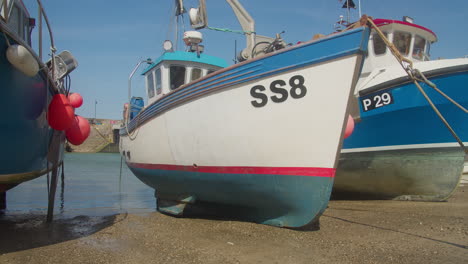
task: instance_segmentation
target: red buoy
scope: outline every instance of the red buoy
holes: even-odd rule
[[[56,130],[65,130],[69,128],[72,124],[74,119],[74,108],[70,104],[67,98],[63,93],[54,95],[50,104],[49,104],[47,116],[48,122],[51,127]]]
[[[353,117],[350,115],[349,114],[346,127],[345,132],[344,138],[346,138],[350,136],[353,132],[355,124],[354,121]]]
[[[81,145],[88,137],[90,133],[90,125],[87,119],[84,118],[80,116],[76,115],[74,119],[72,126],[68,129],[65,131],[67,139],[71,144],[76,145]]]
[[[83,104],[83,100],[82,96],[78,93],[73,93],[69,95],[68,98],[72,107],[77,108],[78,108]]]

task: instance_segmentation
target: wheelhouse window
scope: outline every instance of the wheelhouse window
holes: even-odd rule
[[[162,88],[161,75],[161,71],[159,67],[158,70],[157,68],[155,72],[156,86],[156,94],[158,95],[162,93]]]
[[[393,43],[399,52],[403,55],[408,55],[409,53],[410,46],[411,42],[411,34],[406,32],[402,32],[396,31],[393,36]]]
[[[150,98],[154,97],[155,93],[154,88],[154,82],[153,71],[151,71],[147,76],[147,90],[148,98]]]
[[[207,75],[212,73],[216,71],[217,70],[210,69],[209,71],[208,69]]]
[[[380,55],[385,54],[386,50],[386,45],[382,38],[377,34],[373,34],[373,38],[372,36],[373,42],[373,47],[375,55]],[[386,39],[388,34],[385,31],[384,33]]]
[[[193,68],[191,72],[191,76],[190,80],[193,81],[198,79],[202,77],[202,70],[198,68]]]
[[[424,60],[425,56],[425,50],[426,40],[420,36],[416,35],[415,34],[414,44],[413,46],[412,57],[419,60]]]
[[[182,66],[170,66],[170,86],[171,90],[173,90],[179,87],[185,83],[185,76],[186,68]]]
[[[430,53],[431,55],[430,50],[431,46],[431,42],[427,40],[426,43],[426,50],[425,52],[427,57],[426,58],[428,61],[430,58]]]

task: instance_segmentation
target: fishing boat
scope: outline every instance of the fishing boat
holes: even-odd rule
[[[4,108],[4,113],[0,121],[0,134],[2,150],[0,157],[0,209],[6,209],[6,191],[20,184],[48,173],[56,174],[58,168],[62,162],[63,144],[65,140],[65,129],[69,127],[74,117],[74,111],[66,98],[70,88],[69,83],[69,73],[75,69],[78,64],[70,52],[66,51],[57,54],[48,19],[43,9],[41,2],[37,1],[39,12],[39,55],[32,47],[31,35],[36,23],[35,19],[31,18],[25,5],[19,0],[1,0],[0,5],[0,85],[1,89],[0,104]],[[42,60],[42,29],[49,32],[51,48],[51,57],[46,61]],[[43,25],[42,20],[46,21],[47,27]]]
[[[429,29],[417,24],[408,16],[402,20],[378,19],[373,21],[404,58],[413,62],[413,67],[421,73],[418,82],[434,106],[425,97],[404,69],[408,62],[399,63],[381,37],[373,30],[370,37],[368,53],[355,91],[356,105],[352,114],[355,121],[354,133],[345,140],[336,175],[333,193],[335,197],[436,201],[444,201],[454,192],[460,180],[466,155],[465,145],[468,140],[468,125],[466,111],[468,104],[468,93],[466,87],[468,80],[468,58],[430,60],[430,46],[438,40],[436,34]],[[445,119],[446,125],[441,118]]]
[[[205,54],[200,30],[184,32],[185,51],[174,50],[171,41],[164,42],[164,53],[156,59],[139,61],[129,76],[129,103],[124,127],[120,130],[120,152],[131,171],[144,183],[155,189],[158,211],[181,217],[189,207],[228,208],[240,219],[274,226],[296,228],[317,225],[319,217],[326,208],[330,197],[338,157],[347,123],[349,99],[361,70],[364,55],[367,48],[369,33],[365,20],[356,28],[315,41],[310,41],[294,45],[286,45],[279,34],[273,39],[256,34],[253,19],[237,0],[227,0],[237,17],[246,36],[246,48],[239,53],[240,62],[230,66],[222,59]],[[148,65],[142,73],[146,81],[146,98],[132,97],[131,79],[141,64]],[[206,26],[206,4],[202,0],[199,7],[189,11],[192,27],[200,29]],[[185,15],[181,1],[176,1],[176,15]]]

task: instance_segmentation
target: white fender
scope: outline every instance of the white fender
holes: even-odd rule
[[[36,60],[32,54],[23,45],[10,45],[7,50],[6,55],[9,62],[17,69],[26,75],[32,77],[36,75],[39,70],[39,66]]]

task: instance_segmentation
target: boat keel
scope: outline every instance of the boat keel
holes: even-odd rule
[[[182,216],[187,205],[190,204],[194,204],[196,200],[194,196],[189,196],[173,199],[166,199],[158,197],[155,192],[155,194],[157,201],[157,210],[161,212],[161,213],[168,214],[174,216]]]

